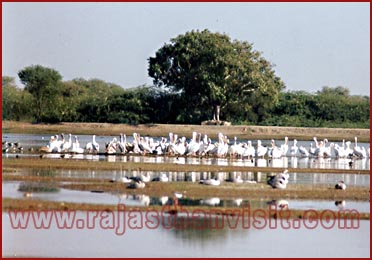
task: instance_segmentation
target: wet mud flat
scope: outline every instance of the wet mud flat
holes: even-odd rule
[[[48,124],[34,124],[22,122],[8,121],[2,121],[2,129],[3,133],[45,134],[50,133],[50,134],[65,133],[97,135],[117,135],[120,133],[131,135],[135,132],[145,136],[168,136],[169,132],[176,133],[180,136],[184,136],[189,137],[193,131],[199,132],[211,136],[217,136],[219,132],[229,136],[235,136],[241,139],[282,139],[286,136],[300,140],[311,140],[315,136],[321,139],[326,138],[331,141],[353,140],[356,135],[361,142],[369,142],[370,138],[370,129],[327,128],[284,127],[270,126],[257,126],[245,125],[223,126],[187,125],[165,124],[132,125],[122,124],[94,123],[70,123]]]
[[[344,190],[335,190],[334,185],[324,184],[313,185],[309,184],[289,184],[285,190],[275,189],[265,183],[240,183],[222,182],[221,186],[209,186],[200,184],[196,182],[181,181],[173,182],[148,182],[144,189],[129,189],[126,183],[112,182],[106,178],[95,178],[51,176],[29,176],[13,174],[20,168],[26,167],[47,168],[53,169],[60,168],[67,169],[71,168],[84,169],[89,168],[97,170],[103,169],[107,170],[130,169],[143,169],[155,171],[171,170],[176,171],[246,171],[248,167],[234,166],[200,165],[182,165],[147,163],[113,163],[102,161],[95,162],[60,159],[53,160],[38,158],[27,158],[11,159],[3,158],[2,181],[19,181],[29,183],[49,183],[56,187],[70,190],[100,193],[118,194],[123,193],[135,195],[146,195],[154,197],[167,196],[172,198],[176,192],[189,199],[199,199],[217,197],[221,199],[258,199],[271,200],[290,199],[343,200],[370,201],[370,186],[352,186]],[[35,198],[16,199],[12,198],[3,198],[3,211],[15,209],[22,210],[46,210],[50,209],[63,210],[117,210],[117,205],[105,205],[82,203],[71,203],[39,200]],[[129,207],[129,209],[135,208],[143,211],[152,210],[163,210],[161,206],[151,206]],[[369,170],[343,170],[344,173],[369,175]],[[267,172],[279,172],[284,169],[265,167],[259,169],[252,167],[254,171],[261,170]],[[339,173],[339,170],[329,169],[316,169],[324,173]],[[305,210],[294,210],[293,216],[302,217]],[[293,171],[314,172],[314,169],[288,169]],[[369,213],[360,213],[365,217],[369,217]],[[193,206],[183,206],[191,210]]]
[[[107,170],[132,170],[155,171],[195,172],[205,172],[203,171],[216,172],[244,171],[267,172],[282,172],[285,168],[275,167],[238,166],[220,165],[203,165],[197,164],[189,165],[173,163],[159,163],[115,162],[115,163],[104,161],[86,161],[62,158],[54,159],[45,159],[41,156],[34,158],[2,158],[2,167],[3,171],[11,171],[11,168],[22,168],[67,169],[84,169]],[[370,174],[370,170],[349,169],[345,170],[335,169],[322,169],[320,168],[315,170],[318,173],[339,173],[341,172],[351,174]],[[294,169],[289,169],[289,172],[293,171],[297,172],[308,173],[314,172],[314,169],[308,168],[296,168]]]

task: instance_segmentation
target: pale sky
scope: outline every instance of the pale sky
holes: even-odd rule
[[[343,86],[348,87],[352,95],[370,95],[370,3],[213,3],[10,3],[2,3],[2,75],[17,77],[17,72],[27,66],[38,64],[55,69],[67,80],[79,77],[87,79],[96,78],[119,85],[125,88],[138,86],[143,84],[152,85],[152,80],[147,74],[148,58],[155,55],[156,50],[172,38],[191,30],[207,30],[228,34],[230,38],[253,43],[254,49],[262,52],[264,57],[275,65],[276,74],[281,77],[289,90],[302,90],[312,93],[326,86],[334,87]]]

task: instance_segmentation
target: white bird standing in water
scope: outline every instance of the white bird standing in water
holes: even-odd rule
[[[335,185],[335,189],[339,189],[344,190],[346,189],[346,183],[345,185],[344,181],[340,181]]]
[[[134,181],[128,185],[128,188],[133,189],[141,189],[145,188],[146,184],[145,186],[145,183],[138,179]]]
[[[309,152],[308,151],[305,147],[301,146],[299,147],[299,151],[301,155],[301,156],[306,157],[310,156],[309,155]]]
[[[72,148],[70,150],[71,153],[75,153],[80,154],[84,153],[84,149],[80,147],[80,144],[78,140],[78,137],[76,135],[74,136],[75,140],[73,144],[72,142]]]
[[[290,152],[291,156],[296,156],[298,151],[297,142],[297,141],[295,138],[293,141],[293,144],[290,148]]]
[[[257,150],[256,148],[257,157],[259,157],[263,158],[267,152],[268,148],[267,150],[267,147],[262,146],[261,141],[262,140],[258,140],[257,143]]]
[[[202,180],[201,179],[200,184],[202,184],[214,186],[219,186],[221,183],[219,179],[215,178],[212,179]]]
[[[62,148],[62,152],[67,152],[72,146],[72,135],[70,132],[68,141],[63,143]]]
[[[88,142],[86,145],[85,149],[89,151],[91,153],[95,152],[98,153],[99,151],[99,144],[96,142],[95,137],[96,139],[96,135],[93,135],[92,140],[92,142]]]
[[[353,154],[358,157],[362,158],[366,158],[367,156],[367,152],[364,147],[362,147],[358,146],[357,138],[355,135],[355,143],[353,151]]]
[[[273,188],[284,189],[285,189],[288,182],[289,178],[288,170],[287,169],[282,173],[278,174],[269,180],[268,184],[272,186]]]
[[[274,201],[270,201],[268,204],[272,206],[277,207],[280,209],[288,209],[289,204],[287,200],[272,200]]]
[[[280,149],[282,152],[282,156],[286,156],[288,151],[289,146],[288,145],[288,138],[286,135],[284,142],[285,143],[281,145]]]
[[[283,153],[282,149],[280,149],[277,145],[276,147],[275,141],[273,138],[271,141],[272,146],[269,151],[269,157],[272,157],[273,159],[277,159],[282,157]]]

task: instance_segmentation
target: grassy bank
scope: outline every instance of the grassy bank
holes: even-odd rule
[[[311,140],[315,135],[319,139],[327,138],[330,141],[340,141],[343,139],[353,141],[356,135],[359,141],[364,142],[369,142],[370,138],[370,129],[322,128],[281,127],[271,126],[249,126],[245,125],[229,126],[220,126],[182,125],[157,124],[141,125],[112,124],[104,123],[71,123],[49,124],[34,124],[22,122],[9,121],[2,122],[2,133],[52,134],[61,133],[85,134],[108,135],[117,135],[121,133],[131,135],[136,132],[142,135],[157,136],[168,136],[169,132],[177,133],[180,136],[191,137],[191,132],[196,131],[215,138],[220,131],[229,137],[236,136],[241,139],[282,139],[287,135],[290,139],[307,140]]]

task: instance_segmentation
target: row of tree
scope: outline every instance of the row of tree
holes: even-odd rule
[[[37,122],[103,122],[136,124],[143,123],[174,123],[197,124],[207,119],[225,120],[238,124],[345,127],[362,127],[369,128],[369,97],[350,96],[348,89],[343,87],[330,88],[326,87],[314,94],[303,92],[284,92],[285,85],[275,74],[272,64],[262,57],[261,53],[254,50],[250,43],[232,40],[226,35],[203,30],[204,31],[191,31],[172,39],[157,51],[154,57],[149,58],[148,75],[154,79],[154,86],[142,86],[131,89],[124,89],[117,85],[98,80],[75,79],[71,81],[62,81],[62,77],[58,71],[38,65],[27,67],[17,73],[25,88],[17,88],[12,77],[2,77],[3,95],[3,119],[16,120],[31,120]]]
[[[211,119],[212,115],[196,107],[188,111],[189,107],[179,94],[175,94],[152,86],[141,86],[130,89],[124,89],[119,86],[95,79],[90,80],[76,79],[59,83],[52,89],[47,89],[42,93],[37,93],[43,97],[37,103],[35,96],[26,88],[20,88],[15,85],[14,78],[2,77],[2,120],[11,120],[55,123],[60,122],[101,122],[134,124],[147,123],[172,123],[195,124],[205,120]],[[243,106],[236,110],[230,110],[226,108],[221,111],[221,118],[238,124],[317,127],[347,127],[370,128],[370,100],[368,96],[351,96],[348,89],[343,87],[329,88],[324,86],[321,92],[311,93],[302,91],[292,92],[280,92],[279,101],[276,106],[260,113],[266,115],[264,120],[260,120],[260,116],[257,112]]]

